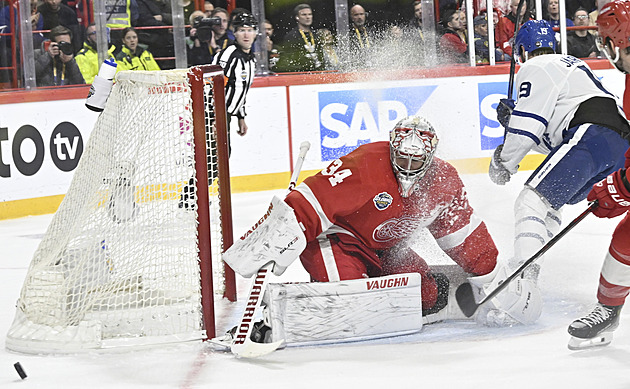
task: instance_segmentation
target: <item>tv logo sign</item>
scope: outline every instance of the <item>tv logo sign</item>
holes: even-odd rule
[[[500,99],[507,97],[506,92],[508,86],[508,82],[494,82],[490,83],[478,83],[479,109],[479,122],[481,145],[481,150],[492,150],[503,143],[504,135],[504,129],[497,120],[496,109]]]
[[[13,139],[9,142],[9,132],[7,127],[0,127],[0,177],[5,178],[11,177],[11,165],[4,162],[7,156],[3,156],[2,147],[4,140],[11,151],[14,167],[24,176],[33,176],[40,170],[44,161],[46,150],[45,142],[39,130],[31,125],[23,125],[15,132]],[[83,152],[83,140],[78,128],[71,122],[61,122],[54,128],[48,142],[48,149],[53,163],[60,171],[67,172],[75,169]]]
[[[372,90],[355,90],[318,92],[319,106],[321,154],[322,161],[331,161],[349,153],[359,146],[373,141],[388,140],[389,130],[401,119],[409,115],[416,115],[438,85],[405,87]]]

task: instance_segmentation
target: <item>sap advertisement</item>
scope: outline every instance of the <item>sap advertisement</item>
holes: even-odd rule
[[[506,75],[440,78],[417,80],[376,81],[370,82],[300,86],[290,87],[290,105],[293,146],[295,151],[302,140],[309,140],[313,146],[307,158],[306,169],[321,168],[331,161],[350,152],[364,143],[388,140],[388,133],[398,120],[409,115],[422,115],[435,127],[439,138],[438,155],[447,160],[485,157],[490,156],[493,149],[503,141],[503,129],[497,121],[495,109],[499,99],[505,97],[508,82]]]
[[[483,76],[458,77],[415,80],[379,81],[337,84],[298,86],[290,87],[290,104],[293,151],[295,156],[301,140],[309,140],[313,146],[307,158],[306,169],[321,168],[331,161],[351,151],[365,143],[388,140],[388,132],[399,119],[408,115],[420,115],[426,117],[434,126],[440,140],[438,151],[440,157],[447,160],[469,159],[489,157],[494,149],[503,142],[504,129],[497,120],[496,107],[500,99],[507,97],[508,75]],[[608,89],[619,96],[623,95],[623,75],[613,70],[595,71]]]

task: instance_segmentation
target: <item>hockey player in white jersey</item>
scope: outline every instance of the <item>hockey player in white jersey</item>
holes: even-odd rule
[[[515,203],[515,232],[513,268],[529,258],[559,231],[561,220],[560,209],[566,204],[574,204],[585,199],[594,184],[623,166],[630,128],[615,96],[606,89],[585,62],[572,56],[555,54],[556,40],[551,26],[544,20],[532,20],[525,23],[516,35],[514,49],[522,65],[516,77],[517,102],[502,100],[497,109],[498,119],[506,129],[504,143],[495,150],[489,169],[490,178],[497,184],[503,185],[518,171],[519,164],[526,154],[532,150],[548,155],[541,164],[527,180]],[[524,272],[523,276],[536,280],[540,264],[532,264]]]

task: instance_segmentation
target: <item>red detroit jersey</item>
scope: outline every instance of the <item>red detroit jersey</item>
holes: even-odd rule
[[[469,205],[463,184],[453,166],[435,157],[430,169],[420,181],[418,189],[407,199],[400,195],[396,178],[390,162],[389,142],[377,142],[361,146],[351,153],[332,162],[328,167],[317,174],[308,178],[286,197],[286,201],[295,211],[298,221],[303,224],[307,240],[312,241],[321,235],[338,234],[348,234],[358,239],[366,246],[375,250],[391,248],[406,238],[419,227],[428,227],[442,249],[446,250],[462,242],[475,227],[455,242],[449,242],[449,236],[470,224],[473,211]]]

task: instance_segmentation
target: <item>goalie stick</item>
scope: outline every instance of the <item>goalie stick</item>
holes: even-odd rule
[[[541,256],[598,206],[598,201],[593,201],[585,211],[584,211],[571,222],[561,231],[531,257],[515,270],[501,283],[492,291],[484,297],[481,301],[477,303],[474,296],[473,288],[469,282],[464,283],[457,288],[456,293],[456,300],[461,310],[466,317],[471,317],[479,307],[494,297],[503,290],[531,264]]]
[[[283,339],[270,343],[259,343],[251,341],[251,335],[253,328],[255,315],[259,310],[268,282],[268,275],[272,269],[273,261],[261,267],[253,279],[243,315],[236,329],[230,349],[233,354],[239,357],[253,358],[265,355],[274,351],[283,343]],[[300,145],[300,150],[287,192],[291,192],[295,187],[306,155],[310,147],[310,142],[306,141]]]

